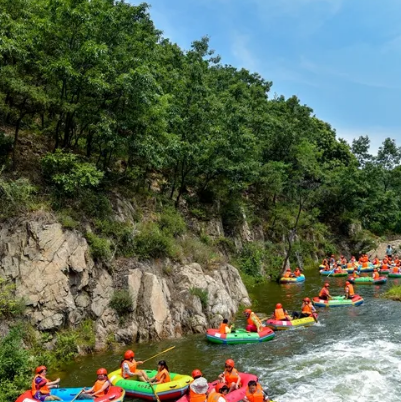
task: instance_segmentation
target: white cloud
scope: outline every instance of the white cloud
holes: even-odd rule
[[[232,35],[231,51],[239,65],[253,72],[259,70],[259,64],[258,60],[256,56],[252,54],[251,50],[249,45],[250,39],[249,35],[237,33]]]

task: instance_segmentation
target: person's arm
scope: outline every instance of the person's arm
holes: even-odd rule
[[[94,385],[93,387],[87,390],[85,390],[84,388],[83,393],[88,394],[92,393],[94,390]]]
[[[47,382],[47,386],[51,389],[52,388],[57,388],[60,381],[60,378],[59,378],[55,380],[50,382]]]

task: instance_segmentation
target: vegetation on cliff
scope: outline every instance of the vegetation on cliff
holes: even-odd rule
[[[0,0],[0,119],[6,133],[0,133],[0,159],[4,167],[0,178],[1,218],[7,218],[45,205],[55,211],[66,228],[79,228],[85,232],[95,259],[109,261],[117,255],[157,258],[167,256],[177,260],[189,252],[210,265],[222,253],[233,256],[246,275],[257,276],[264,271],[276,276],[287,260],[300,264],[320,252],[331,253],[335,248],[335,239],[344,235],[355,253],[368,249],[373,235],[401,233],[400,201],[401,185],[400,151],[393,140],[386,138],[376,157],[369,154],[369,138],[361,137],[350,146],[337,136],[333,127],[315,117],[312,109],[295,97],[269,96],[272,83],[256,73],[223,64],[210,48],[207,37],[194,41],[190,50],[183,50],[162,36],[151,21],[146,3],[134,6],[121,1],[101,0]],[[117,192],[140,203],[150,219],[143,220],[137,215],[138,228],[111,219],[113,195]],[[211,237],[206,233],[197,233],[201,237],[182,239],[187,225],[173,207],[185,212],[186,218],[207,219],[215,215],[222,219],[224,235]],[[251,239],[257,241],[239,251],[230,239],[236,237],[246,224]]]

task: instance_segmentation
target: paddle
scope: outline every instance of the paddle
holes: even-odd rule
[[[156,391],[153,386],[151,382],[148,382],[148,383],[152,390],[156,398],[157,402],[161,402],[159,396],[158,396]]]
[[[143,361],[143,363],[144,363],[158,356],[171,350],[175,348],[175,346],[173,346],[169,348],[161,352],[160,352],[153,356]]]
[[[85,386],[72,400],[71,402],[74,402],[82,393],[83,392],[85,391]]]

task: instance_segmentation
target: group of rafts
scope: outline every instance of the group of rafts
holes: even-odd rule
[[[169,372],[165,360],[159,361],[158,370],[137,370],[137,365],[144,362],[135,362],[133,351],[126,351],[120,368],[108,374],[105,368],[97,369],[97,380],[92,388],[59,388],[59,380],[51,381],[46,378],[46,366],[38,366],[32,385],[32,389],[27,391],[18,398],[16,402],[42,402],[50,400],[62,400],[68,402],[73,402],[78,399],[89,399],[99,402],[120,402],[124,400],[125,395],[150,401],[175,400],[182,402],[236,402],[243,400],[250,402],[270,401],[257,382],[257,377],[253,374],[237,372],[234,368],[234,362],[230,359],[226,361],[225,371],[220,378],[211,383],[206,383],[199,370],[193,370],[192,376],[173,373]],[[206,336],[210,342],[224,344],[237,344],[269,341],[275,336],[274,330],[279,330],[312,325],[317,322],[317,314],[314,306],[321,307],[357,306],[363,303],[363,298],[354,293],[352,284],[377,284],[386,283],[387,277],[401,277],[401,262],[397,257],[393,259],[386,257],[381,261],[376,257],[371,263],[365,254],[357,261],[353,256],[348,262],[342,255],[337,261],[333,254],[330,259],[325,259],[319,267],[321,274],[327,277],[344,277],[351,274],[345,284],[345,296],[330,296],[329,285],[327,281],[317,297],[304,298],[300,313],[293,313],[291,317],[279,302],[272,316],[260,319],[249,308],[244,311],[247,321],[247,327],[234,329],[225,319],[218,329],[208,329]],[[229,368],[226,362],[232,362],[231,370],[235,370],[239,379],[237,386],[229,392],[224,387],[224,374]],[[305,277],[298,268],[293,271],[287,268],[279,283],[299,283],[305,281]],[[202,380],[204,385],[205,398],[194,391],[196,383]],[[125,367],[136,373],[133,377],[124,372]],[[248,383],[256,381],[256,386],[249,387]],[[373,276],[360,276],[372,272]],[[38,386],[41,391],[36,393]]]
[[[144,364],[144,361],[135,361],[133,350],[126,350],[120,368],[108,374],[106,368],[99,368],[96,373],[98,378],[92,388],[59,388],[60,378],[53,381],[47,378],[47,366],[40,366],[36,368],[31,389],[19,396],[16,402],[34,402],[57,401],[74,402],[80,400],[91,400],[97,402],[122,402],[125,396],[159,402],[167,400],[175,400],[179,402],[238,402],[242,400],[246,402],[272,402],[258,382],[256,375],[248,373],[240,373],[234,368],[235,362],[231,359],[226,360],[223,371],[214,382],[208,383],[199,369],[193,369],[191,376],[173,373],[169,371],[166,361],[159,360],[157,370],[139,370],[138,365]],[[172,347],[152,357],[166,352],[175,347]]]

